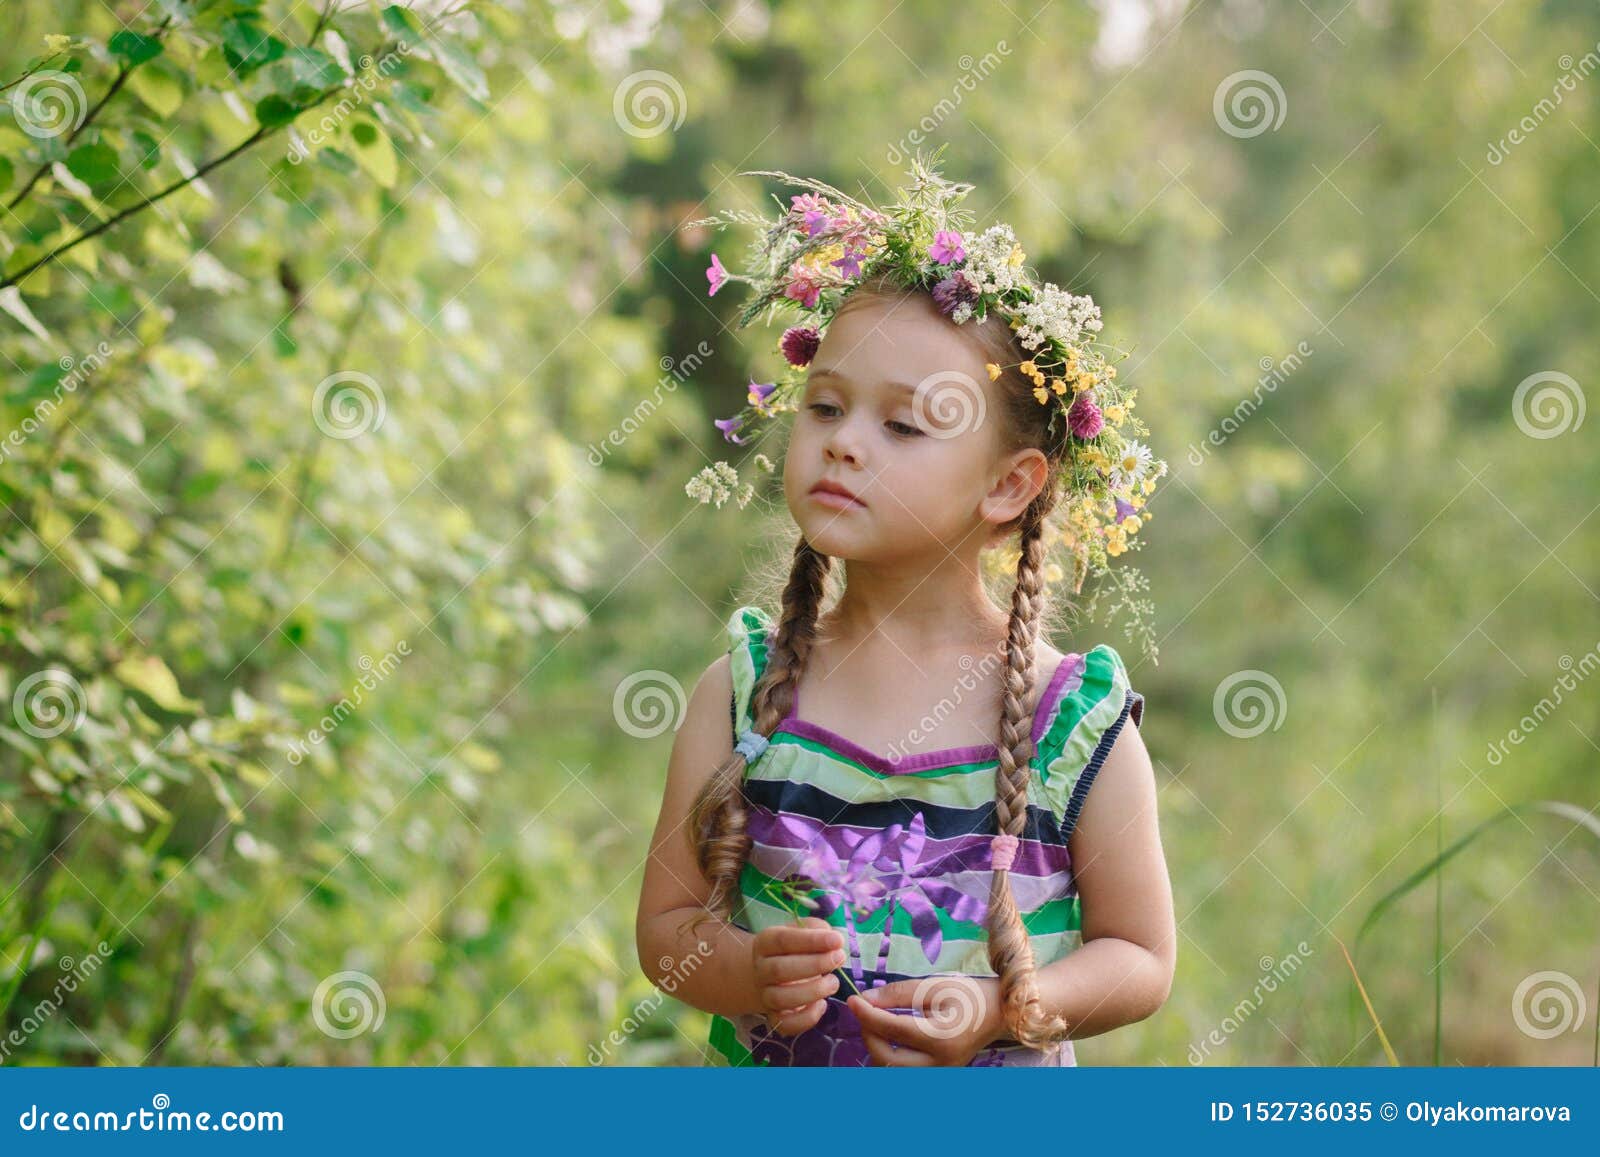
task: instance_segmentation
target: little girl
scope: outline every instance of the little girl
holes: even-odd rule
[[[713,1061],[739,1065],[1075,1065],[1073,1042],[1150,1016],[1168,997],[1176,954],[1172,899],[1158,832],[1154,773],[1141,737],[1143,701],[1110,644],[1062,654],[1040,639],[1059,543],[1077,580],[1124,551],[1162,464],[1120,431],[1145,432],[1090,336],[1101,327],[1093,302],[1027,279],[1015,240],[1003,225],[973,237],[957,204],[970,187],[947,182],[920,159],[898,205],[880,211],[814,181],[768,233],[754,275],[734,276],[713,256],[710,292],[735,279],[757,287],[742,324],[764,305],[801,309],[809,318],[783,335],[790,382],[751,386],[750,411],[717,425],[741,444],[758,420],[795,413],[783,469],[784,496],[800,532],[780,608],[739,607],[727,621],[727,649],[698,680],[677,733],[637,917],[638,956],[656,986],[712,1014]],[[701,500],[751,497],[722,463],[689,488]],[[1008,613],[995,606],[982,579],[987,558],[1015,561]]]

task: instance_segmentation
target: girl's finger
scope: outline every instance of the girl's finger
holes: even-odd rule
[[[800,1008],[780,1013],[767,1014],[768,1026],[774,1031],[791,1037],[811,1028],[820,1020],[826,1005],[825,999],[821,999]]]
[[[844,948],[842,935],[826,922],[817,918],[809,918],[799,925],[786,924],[770,926],[759,933],[771,955],[825,953]]]
[[[872,1032],[863,1031],[862,1039],[870,1057],[877,1065],[896,1067],[932,1067],[937,1063],[932,1056],[917,1049],[901,1045],[897,1049],[893,1042],[885,1039]]]
[[[840,949],[835,951],[810,954],[791,954],[767,956],[760,959],[756,967],[758,981],[765,983],[785,983],[826,974],[843,965],[846,960],[845,952]]]
[[[785,1011],[807,1006],[836,992],[839,987],[838,977],[830,973],[795,982],[764,986],[763,998],[770,1011]]]
[[[858,996],[850,996],[848,1003],[862,1025],[864,1032],[869,1031],[903,1047],[909,1046],[915,1048],[924,1041],[924,1035],[918,1018],[909,1014],[901,1015],[875,1007],[872,1003]]]

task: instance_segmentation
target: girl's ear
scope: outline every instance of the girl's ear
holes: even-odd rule
[[[1043,489],[1048,478],[1049,462],[1044,453],[1036,448],[1025,448],[1001,460],[1002,473],[981,502],[979,510],[981,516],[995,525],[1002,525],[1020,515]]]

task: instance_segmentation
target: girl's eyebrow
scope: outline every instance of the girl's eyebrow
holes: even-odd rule
[[[845,383],[851,383],[852,379],[832,369],[825,368],[814,370],[808,377],[808,381],[827,379]],[[892,380],[884,383],[885,387],[896,395],[905,394],[914,394],[917,389],[916,385],[898,380]]]

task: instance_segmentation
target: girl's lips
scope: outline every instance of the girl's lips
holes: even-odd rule
[[[819,504],[838,510],[846,510],[865,506],[865,504],[856,499],[832,491],[820,489],[813,489],[808,496]]]

